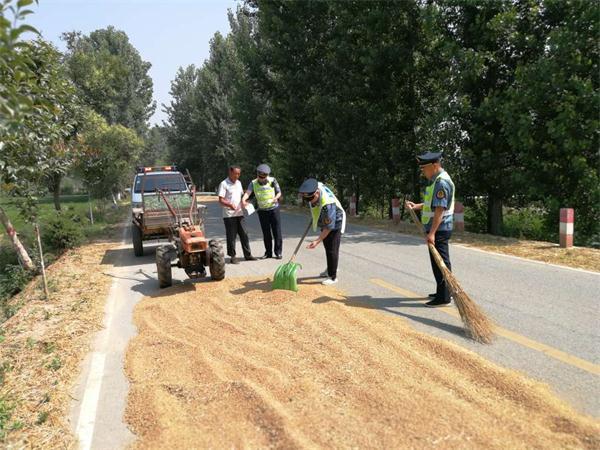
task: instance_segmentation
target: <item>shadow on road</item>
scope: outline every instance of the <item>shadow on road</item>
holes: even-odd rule
[[[140,257],[136,257],[133,253],[133,248],[124,248],[110,249],[106,251],[102,258],[101,265],[109,265],[115,267],[126,267],[147,264],[151,264],[155,262],[155,254],[157,246],[148,246],[144,248],[144,255]]]
[[[423,303],[416,302],[413,300],[430,300],[426,298],[376,298],[369,296],[346,296],[340,299],[325,296],[312,300],[314,304],[323,304],[332,301],[339,302],[351,307],[381,310],[394,315],[401,316],[414,321],[454,334],[458,336],[467,338],[463,328],[428,318],[405,313],[397,310],[396,308],[400,308],[424,306]]]

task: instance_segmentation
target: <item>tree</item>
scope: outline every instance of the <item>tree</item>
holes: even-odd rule
[[[199,179],[199,189],[215,188],[224,173],[226,165],[240,154],[234,136],[236,126],[233,111],[232,101],[235,84],[233,80],[235,60],[232,41],[216,33],[211,41],[210,57],[199,70],[193,65],[184,69],[180,68],[171,88],[172,102],[165,110],[169,116],[168,133],[172,157],[177,164],[190,170],[193,176]]]
[[[144,144],[134,131],[121,125],[109,125],[104,118],[90,110],[86,116],[85,125],[81,131],[80,144],[81,148],[76,165],[76,171],[86,184],[91,194],[98,198],[109,198],[120,192],[131,183],[134,164],[139,160]]]
[[[2,93],[0,104],[0,178],[3,193],[19,198],[18,206],[27,220],[32,221],[36,218],[36,199],[45,176],[51,172],[57,156],[57,146],[73,132],[75,119],[72,113],[76,103],[69,83],[59,69],[58,52],[49,44],[39,39],[33,42],[20,40],[23,32],[36,30],[27,25],[16,26],[32,11],[22,9],[34,2],[27,0],[19,0],[14,6],[11,1],[4,1],[0,6],[0,53],[2,57],[0,67],[0,89]],[[26,269],[33,270],[34,266],[3,211],[0,211],[0,216],[21,263]],[[13,13],[13,22],[6,17],[9,11]]]
[[[149,131],[144,144],[145,147],[138,164],[148,166],[166,164],[170,163],[170,156],[167,139],[168,130],[163,126],[154,125]]]
[[[521,154],[523,169],[522,175],[525,179],[523,193],[528,201],[541,202],[548,211],[548,228],[556,229],[560,207],[575,207],[577,217],[576,241],[589,244],[600,236],[600,161],[598,131],[600,124],[599,66],[600,58],[597,42],[600,31],[598,5],[588,1],[564,1],[548,0],[535,10],[535,29],[529,36],[529,41],[535,42],[539,50],[532,59],[518,68],[514,83],[508,90],[508,100],[502,115],[503,128],[506,138],[513,148]]]
[[[83,35],[79,32],[64,33],[63,38],[67,46],[66,62],[71,78],[77,87],[81,99],[95,111],[104,117],[110,125],[119,124],[134,130],[141,136],[145,136],[148,120],[155,111],[156,106],[152,99],[153,87],[152,80],[148,73],[151,66],[149,62],[143,61],[139,53],[130,42],[126,33],[110,26],[92,32],[88,35]]]

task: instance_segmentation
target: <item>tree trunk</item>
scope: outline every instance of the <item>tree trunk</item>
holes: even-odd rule
[[[14,229],[10,220],[1,207],[0,208],[0,220],[5,228],[6,232],[17,255],[20,265],[25,269],[29,271],[33,271],[37,268],[29,256],[25,248],[20,241],[18,237],[15,229]]]
[[[487,213],[488,231],[489,233],[495,235],[501,235],[503,226],[503,210],[502,212],[503,203],[502,198],[498,197],[493,194],[489,194],[488,199],[488,215]]]
[[[356,177],[355,188],[355,193],[354,193],[356,197],[355,212],[356,215],[360,214],[359,213],[359,209],[360,189],[360,185],[358,176]]]
[[[51,187],[53,194],[54,206],[56,211],[61,211],[60,196],[61,190],[62,174],[53,174],[51,181]]]

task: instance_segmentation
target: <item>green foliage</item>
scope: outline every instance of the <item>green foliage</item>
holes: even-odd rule
[[[49,416],[49,412],[45,411],[42,411],[38,413],[38,417],[36,421],[36,425],[41,425],[46,422]]]
[[[16,406],[14,402],[6,395],[0,395],[0,442],[4,442],[9,432],[13,431],[20,428],[20,423],[16,421],[12,421],[12,414]]]
[[[31,274],[27,272],[18,265],[7,265],[2,268],[2,272],[0,274],[0,301],[4,301],[13,295],[21,291],[21,290],[31,278]]]
[[[55,371],[59,370],[62,366],[62,362],[59,357],[55,356],[50,362],[47,366],[48,369]]]
[[[9,85],[16,95],[28,99],[32,109],[22,109],[18,115],[18,120],[6,115],[0,123],[0,178],[3,182],[2,189],[12,195],[22,198],[20,206],[25,216],[31,220],[35,215],[34,204],[46,181],[65,174],[75,154],[74,148],[69,144],[73,139],[80,116],[80,110],[73,85],[68,79],[63,66],[60,53],[50,44],[39,39],[35,41],[22,42],[15,51],[28,61],[29,78],[27,83],[17,81],[5,65],[0,65],[0,85]]]
[[[46,222],[42,232],[42,239],[45,245],[53,249],[60,251],[76,247],[81,244],[84,238],[84,234],[82,229],[80,216],[71,214],[57,214],[55,217]]]
[[[143,141],[138,137],[134,131],[121,125],[109,125],[101,116],[89,110],[81,133],[82,148],[80,156],[76,164],[76,170],[94,196],[100,198],[107,198],[129,186],[132,176],[132,168],[139,159],[144,147]]]
[[[27,45],[21,38],[22,34],[30,31],[38,33],[33,27],[25,24],[20,24],[31,11],[27,7],[32,1],[20,1],[16,2],[9,0],[0,2],[0,59],[1,63],[0,68],[0,129],[10,128],[18,124],[24,117],[32,112],[35,106],[35,99],[28,93],[34,88],[36,76],[33,70],[33,62],[26,51]]]
[[[165,127],[155,125],[150,129],[146,138],[143,151],[138,162],[138,165],[147,166],[156,166],[171,163],[168,143],[167,138],[167,128]]]
[[[110,26],[105,29],[96,30],[87,35],[76,32],[63,33],[63,38],[67,47],[66,61],[71,78],[77,87],[79,94],[83,101],[111,125],[118,124],[134,130],[141,136],[145,135],[147,128],[147,122],[157,106],[152,100],[153,84],[148,72],[152,64],[142,60],[137,50],[131,44],[126,33]]]
[[[556,240],[558,237],[558,226],[556,222],[554,225],[554,230],[547,229],[546,212],[538,208],[530,207],[521,209],[511,210],[505,215],[504,220],[503,234],[506,236],[524,239],[540,240],[541,241]]]
[[[465,230],[476,233],[485,233],[487,230],[487,203],[482,199],[476,199],[468,202],[464,202],[465,207],[464,216]]]
[[[600,236],[600,158],[598,136],[600,110],[597,37],[600,33],[600,5],[584,0],[454,0],[379,2],[352,0],[320,2],[249,1],[230,14],[231,34],[212,38],[210,58],[200,67],[181,68],[172,84],[173,101],[169,108],[169,145],[175,160],[191,168],[202,186],[213,187],[225,174],[226,162],[240,162],[249,178],[259,162],[269,162],[285,191],[293,190],[308,175],[332,185],[340,197],[357,194],[361,210],[384,215],[393,196],[419,198],[422,185],[413,155],[428,150],[444,150],[446,166],[455,181],[459,197],[478,198],[469,214],[471,230],[555,240],[559,207],[576,207],[576,243],[588,243]],[[534,214],[533,205],[543,202],[543,211]],[[518,210],[506,209],[517,201]]]

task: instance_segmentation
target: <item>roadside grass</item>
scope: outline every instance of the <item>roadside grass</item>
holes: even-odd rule
[[[119,232],[128,207],[126,203],[114,208],[110,202],[93,201],[94,225],[90,223],[87,196],[66,196],[61,198],[62,208],[61,213],[55,212],[52,198],[41,199],[39,203],[39,222],[47,271],[50,299],[44,299],[41,276],[28,274],[21,269],[3,228],[0,239],[0,448],[75,448],[76,442],[67,420],[71,388],[79,371],[80,363],[88,350],[91,337],[102,325],[103,306],[112,278],[104,273],[101,262],[106,251],[115,245],[114,240]],[[39,258],[32,225],[25,222],[19,213],[14,201],[0,197],[0,203],[7,213],[33,259],[37,262]]]
[[[58,216],[69,218],[81,224],[86,237],[93,238],[103,233],[106,225],[114,220],[114,212],[119,208],[113,208],[111,203],[105,200],[92,199],[92,208],[94,220],[94,224],[91,223],[89,216],[89,204],[87,195],[66,195],[61,197],[61,211],[55,210],[52,196],[41,198],[38,202],[38,222],[43,235],[44,225],[50,222]],[[34,242],[34,232],[33,225],[26,222],[20,213],[17,205],[19,200],[0,196],[0,206],[4,209],[18,233],[28,243]],[[0,238],[0,244],[7,239],[3,229]]]
[[[127,204],[116,206],[106,200],[92,200],[92,208],[94,220],[92,225],[89,215],[90,204],[86,195],[66,195],[61,197],[61,211],[55,210],[52,196],[39,199],[37,211],[45,263],[48,267],[68,249],[77,247],[83,243],[100,239],[116,227],[124,216]],[[6,236],[5,230],[2,229],[0,235],[0,323],[15,314],[21,304],[8,301],[12,296],[19,292],[30,280],[32,275],[23,270],[18,263],[16,255]],[[19,199],[0,197],[0,204],[10,219],[28,253],[38,266],[40,258],[34,232],[33,224],[26,222],[19,211],[18,204]]]

